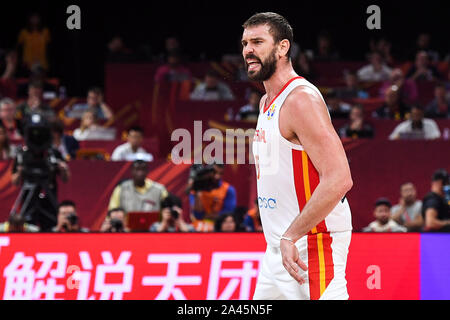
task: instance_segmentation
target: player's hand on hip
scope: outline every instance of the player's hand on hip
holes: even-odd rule
[[[302,277],[299,274],[300,269],[307,271],[307,267],[305,263],[300,259],[298,250],[294,243],[290,241],[286,240],[280,240],[280,247],[282,258],[283,266],[294,279],[301,284],[303,284],[307,281]]]

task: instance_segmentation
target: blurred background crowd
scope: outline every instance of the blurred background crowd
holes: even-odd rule
[[[56,9],[13,8],[22,15],[1,32],[4,41],[0,42],[0,161],[9,164],[1,174],[9,180],[3,186],[14,186],[13,197],[21,200],[11,205],[0,228],[2,232],[86,232],[90,231],[113,232],[147,231],[152,232],[262,232],[258,208],[271,205],[269,199],[258,199],[250,187],[244,196],[239,185],[227,179],[227,165],[220,163],[190,166],[180,193],[157,179],[151,179],[151,164],[161,160],[170,162],[170,130],[183,114],[178,108],[187,113],[192,112],[192,120],[215,121],[230,127],[254,127],[259,111],[259,101],[264,92],[262,84],[249,83],[240,50],[240,24],[252,11],[248,8],[233,28],[224,46],[222,32],[216,39],[212,35],[211,16],[200,22],[179,12],[170,18],[167,29],[154,27],[157,22],[148,21],[149,29],[157,34],[147,38],[146,24],[132,23],[132,9],[125,10],[124,17],[104,13],[108,18],[98,16],[98,20],[112,26],[103,34],[97,34],[98,28],[88,29],[102,9],[91,5],[89,12],[81,3],[82,16],[86,15],[88,23],[83,23],[81,31],[64,31],[64,10],[58,19],[51,15]],[[450,148],[450,53],[446,33],[417,27],[405,37],[377,30],[351,47],[351,41],[328,25],[328,29],[314,28],[295,20],[292,14],[286,16],[294,26],[295,41],[292,45],[291,59],[297,73],[318,86],[324,97],[336,130],[346,146],[362,141],[423,141],[428,143],[438,142],[445,158]],[[405,175],[395,180],[397,191],[363,199],[371,208],[371,212],[353,212],[373,221],[356,231],[390,232],[450,231],[449,157],[443,165],[423,173],[427,178],[425,184]],[[99,170],[105,162],[129,163],[127,176],[112,184],[105,208],[97,208],[101,224],[85,226],[79,215],[79,203],[58,196],[58,183],[63,182],[69,186],[75,177],[70,164],[75,161],[88,161],[90,166],[82,179],[91,183],[89,172]],[[132,89],[136,80],[125,76],[130,68],[143,74],[141,84],[148,99],[131,106],[136,100]],[[379,165],[367,163],[367,170],[381,170]],[[417,153],[421,153],[420,145],[411,144]],[[248,198],[244,206],[238,197]],[[209,4],[200,2],[204,10]],[[126,27],[120,29],[122,18]],[[390,23],[400,23],[391,17]],[[353,188],[365,188],[360,183]],[[147,12],[151,17],[158,12]]]

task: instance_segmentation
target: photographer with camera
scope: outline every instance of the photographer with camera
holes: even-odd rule
[[[63,182],[67,182],[70,178],[70,171],[67,164],[58,150],[52,147],[52,137],[50,125],[46,119],[39,114],[32,114],[25,123],[25,146],[18,151],[12,169],[12,183],[15,185],[21,185],[22,187],[18,197],[11,211],[11,215],[17,213],[24,217],[26,222],[39,226],[42,231],[50,231],[57,223],[56,215],[58,211],[57,190],[57,177],[59,176]]]
[[[217,164],[200,166],[194,166],[191,170],[191,176],[187,189],[190,193],[189,197],[191,209],[191,218],[197,231],[214,231],[214,221],[218,216],[227,212],[233,212],[236,206],[236,193],[235,188],[228,183],[222,180],[224,171],[224,164]]]
[[[112,209],[108,211],[107,215],[101,227],[100,232],[129,232],[129,230],[126,226],[126,213],[124,209],[119,207]]]
[[[155,222],[150,228],[150,232],[194,232],[195,228],[190,224],[186,223],[183,218],[183,214],[182,205],[181,199],[174,195],[170,194],[161,203],[161,222]]]
[[[89,230],[85,228],[80,227],[79,220],[78,216],[76,212],[76,207],[74,202],[70,200],[65,200],[60,203],[58,207],[57,224],[52,230],[52,232],[66,233],[69,232],[89,232]]]

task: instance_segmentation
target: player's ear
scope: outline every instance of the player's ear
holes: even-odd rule
[[[282,56],[286,56],[290,48],[290,44],[289,40],[285,39],[281,40],[278,47],[279,49],[279,54],[282,58]]]

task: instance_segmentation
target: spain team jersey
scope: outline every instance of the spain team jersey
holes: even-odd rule
[[[290,80],[273,100],[260,111],[252,147],[255,163],[257,179],[258,201],[264,234],[268,245],[272,247],[279,247],[280,239],[297,215],[301,213],[305,205],[312,195],[320,180],[318,173],[302,146],[290,142],[281,135],[279,128],[279,114],[285,100],[292,90],[299,86],[306,86],[314,90],[322,97],[318,89],[304,78],[297,77]],[[352,230],[350,207],[345,197],[319,224],[310,231],[311,235]]]

